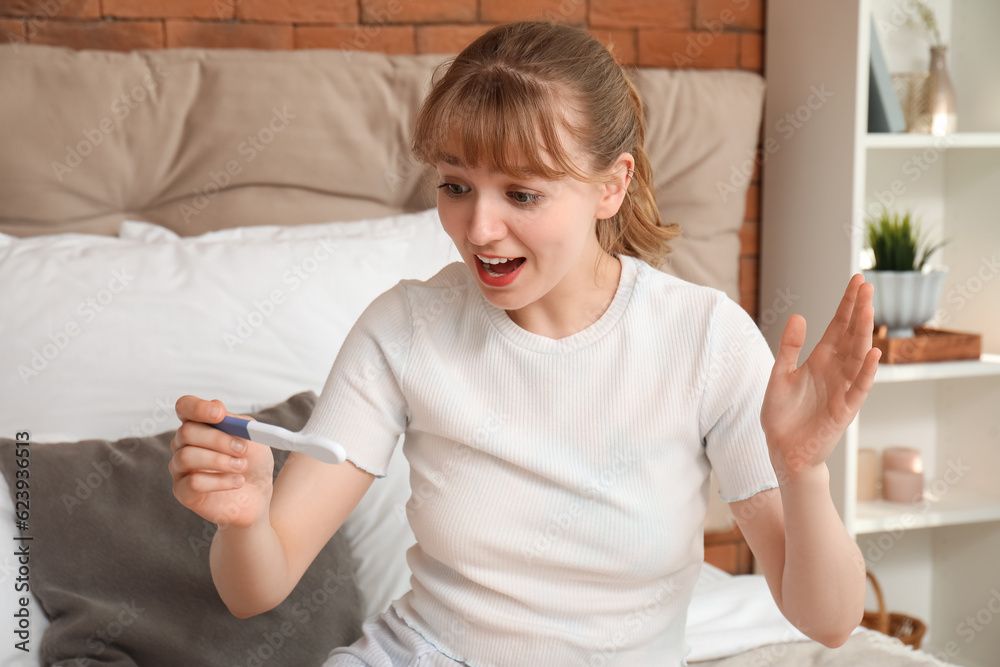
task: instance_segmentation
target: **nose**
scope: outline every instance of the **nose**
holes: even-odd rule
[[[478,196],[471,212],[471,216],[468,221],[466,235],[470,243],[479,247],[487,247],[503,239],[507,234],[507,225],[503,218],[503,214],[499,207],[493,202],[489,201],[490,197]]]

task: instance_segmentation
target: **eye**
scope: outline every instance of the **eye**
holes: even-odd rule
[[[436,187],[437,189],[442,191],[447,196],[453,198],[459,197],[470,190],[468,187],[452,183],[444,183]]]
[[[541,196],[537,194],[520,191],[512,191],[507,193],[512,200],[519,205],[524,206],[529,206],[535,204],[540,200]]]

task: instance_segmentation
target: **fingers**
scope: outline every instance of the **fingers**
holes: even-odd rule
[[[803,317],[797,314],[791,316],[788,320],[782,334],[775,360],[774,368],[775,372],[788,374],[794,372],[798,366],[798,359],[805,340],[806,330],[806,323]]]
[[[182,504],[193,509],[202,498],[208,493],[220,491],[228,491],[241,488],[245,482],[245,476],[237,474],[192,473],[175,480],[173,487],[173,493],[176,499]]]
[[[188,489],[197,488],[203,491],[237,488],[243,484],[242,472],[247,469],[248,463],[245,455],[248,449],[247,441],[223,432],[209,425],[220,421],[227,413],[221,401],[207,401],[194,396],[186,395],[177,400],[175,408],[179,417],[183,420],[170,443],[173,455],[167,467],[176,483]]]
[[[247,469],[249,463],[245,457],[231,455],[196,446],[184,446],[175,452],[168,465],[171,473],[178,477],[198,471],[202,472],[225,473],[240,473]]]
[[[248,443],[244,440],[229,435],[206,424],[195,421],[185,421],[178,429],[171,442],[172,456],[168,464],[168,469],[174,481],[173,490],[175,496],[184,506],[194,507],[203,495],[210,492],[237,489],[244,485],[249,462],[245,455],[248,450]]]
[[[873,285],[863,282],[858,286],[850,323],[840,340],[834,342],[838,355],[842,360],[844,374],[847,379],[856,378],[861,371],[868,354],[872,347],[872,338],[874,311],[872,307],[873,291]]]
[[[247,440],[228,434],[209,425],[196,421],[185,421],[178,428],[171,442],[171,449],[175,452],[186,446],[195,446],[213,450],[217,452],[232,455],[244,455],[247,449]]]
[[[854,313],[858,290],[865,282],[862,274],[855,274],[849,282],[841,301],[833,318],[822,336],[820,343],[836,347],[851,323]]]
[[[222,402],[217,400],[208,401],[191,395],[186,395],[179,398],[174,406],[177,416],[183,421],[196,421],[206,423],[219,423],[227,413]]]
[[[211,428],[207,430],[199,426],[205,424],[217,424],[227,415],[253,420],[252,416],[236,415],[226,410],[224,404],[217,399],[209,401],[190,395],[185,395],[178,399],[175,405],[176,414],[183,422],[171,442],[171,449],[176,452],[179,448],[189,444],[204,446],[220,451],[225,451],[230,447],[238,454],[245,451],[245,441],[225,434],[217,429]]]
[[[873,303],[874,285],[864,282],[859,287],[851,323],[848,329],[848,338],[847,343],[850,347],[852,356],[860,362],[864,360],[872,346],[872,333],[874,329],[874,312]]]
[[[872,388],[873,387],[881,352],[878,348],[871,348],[865,355],[861,368],[845,395],[845,403],[852,414],[857,414]]]

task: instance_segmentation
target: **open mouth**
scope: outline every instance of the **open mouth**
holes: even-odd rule
[[[508,275],[514,272],[522,265],[525,260],[523,257],[511,258],[489,258],[477,255],[477,257],[484,271],[491,277],[500,277]]]

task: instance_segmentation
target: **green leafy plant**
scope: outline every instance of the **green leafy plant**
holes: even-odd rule
[[[921,271],[929,257],[944,245],[944,241],[933,244],[927,242],[921,235],[918,224],[911,220],[910,211],[904,214],[892,213],[884,208],[880,215],[868,218],[867,223],[868,244],[874,259],[873,269],[880,271]]]

